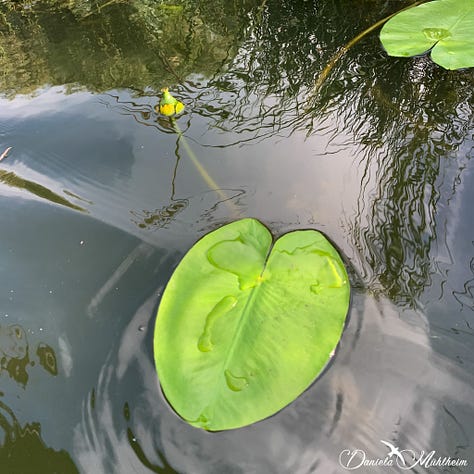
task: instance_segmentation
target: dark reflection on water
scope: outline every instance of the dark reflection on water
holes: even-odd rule
[[[103,9],[97,2],[55,2],[41,1],[32,3],[4,2],[0,5],[0,26],[3,40],[0,61],[4,73],[0,79],[0,89],[11,97],[19,93],[30,93],[46,85],[67,85],[70,93],[84,87],[92,91],[103,92],[114,88],[127,87],[141,95],[160,90],[163,84],[179,83],[190,74],[213,75],[233,53],[234,55],[246,15],[258,2],[250,0],[233,1],[217,0],[210,3],[198,0],[170,4],[148,0],[142,0],[135,2],[103,2]]]
[[[474,71],[445,72],[425,58],[387,59],[374,33],[345,53],[316,95],[313,88],[318,76],[338,48],[371,24],[400,6],[390,2],[354,2],[272,1],[261,2],[215,2],[110,4],[101,10],[91,4],[57,7],[53,16],[46,14],[46,6],[36,2],[31,13],[2,4],[4,45],[2,91],[11,97],[50,84],[67,86],[38,90],[35,97],[17,96],[0,109],[0,149],[15,146],[1,166],[86,210],[88,214],[32,197],[25,189],[0,187],[2,220],[0,314],[4,352],[17,356],[2,356],[2,402],[18,419],[7,424],[14,432],[39,422],[47,457],[68,453],[80,473],[134,473],[344,473],[338,459],[343,449],[362,449],[369,458],[384,458],[389,453],[382,439],[404,449],[466,459],[470,467],[451,471],[471,473],[474,418],[474,302],[474,260],[472,204],[474,199],[473,138]],[[175,415],[161,395],[153,363],[152,344],[154,317],[165,284],[184,253],[201,235],[238,216],[257,216],[277,234],[301,227],[320,228],[339,246],[350,267],[354,295],[349,322],[331,368],[297,400],[272,418],[242,429],[210,434],[188,426]],[[173,92],[187,107],[177,120],[183,138],[169,119],[156,115],[159,88],[174,84]],[[211,190],[189,154],[188,147],[220,188]],[[27,351],[26,338],[43,329],[35,351]],[[358,472],[401,472],[395,466]],[[17,360],[9,373],[7,360]]]
[[[391,298],[402,304],[415,305],[422,292],[430,283],[430,275],[434,272],[432,247],[440,232],[445,233],[437,225],[438,211],[451,200],[455,192],[456,183],[462,179],[463,170],[469,162],[472,150],[463,150],[463,143],[472,138],[472,94],[472,87],[466,87],[467,83],[472,83],[472,74],[460,73],[454,77],[448,72],[438,71],[434,75],[434,66],[422,59],[414,68],[390,71],[392,80],[398,72],[400,84],[406,84],[399,94],[390,96],[377,84],[378,80],[373,81],[372,89],[396,110],[384,109],[392,121],[376,121],[377,113],[366,105],[365,112],[368,122],[361,131],[356,121],[347,120],[357,135],[361,137],[364,169],[358,210],[355,217],[352,231],[354,240],[366,262],[367,277],[373,286],[381,285]],[[397,112],[404,109],[405,113]]]
[[[44,369],[52,375],[57,375],[57,369],[56,356],[54,350],[48,345],[44,343],[39,343],[36,350],[37,361],[30,359],[28,339],[26,332],[23,327],[17,324],[0,326],[0,373],[6,371],[11,378],[25,388],[28,382],[29,377],[28,370],[38,362]]]
[[[29,363],[28,345],[25,332],[21,326],[17,325],[11,325],[4,327],[0,327],[0,343],[1,365],[1,369],[6,371],[12,379],[24,386],[27,384],[28,378],[27,367]]]
[[[61,472],[65,474],[77,473],[78,471],[69,454],[63,450],[55,450],[47,446],[41,436],[41,425],[37,422],[21,424],[14,412],[7,404],[0,400],[0,466],[3,472],[14,473],[53,472]],[[0,326],[0,378],[5,371],[12,380],[19,384],[22,388],[26,389],[32,368],[38,363],[51,375],[56,376],[58,372],[55,352],[50,346],[42,342],[38,344],[36,352],[37,360],[32,355],[30,360],[28,337],[23,327],[17,324]],[[5,397],[4,393],[0,391],[0,396]]]
[[[46,446],[41,437],[41,426],[37,423],[28,423],[23,426],[20,425],[14,413],[7,405],[0,401],[0,429],[2,440],[0,447],[0,466],[4,472],[22,474],[43,472],[47,473],[60,472],[66,474],[73,474],[79,472],[68,453],[63,450],[57,451]]]
[[[184,199],[175,200],[168,206],[150,211],[151,210],[142,210],[141,212],[131,211],[133,215],[135,223],[141,228],[158,228],[166,226],[172,222],[176,214],[189,205],[188,200]]]
[[[72,203],[63,197],[53,192],[42,185],[29,180],[24,179],[10,171],[0,169],[0,181],[8,186],[20,189],[23,189],[35,195],[54,203],[62,205],[78,211],[85,211],[82,208]]]

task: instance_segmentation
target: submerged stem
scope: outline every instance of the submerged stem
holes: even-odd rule
[[[178,136],[178,138],[181,142],[193,164],[203,179],[207,184],[209,188],[216,192],[222,200],[226,202],[228,206],[235,215],[236,213],[236,209],[234,203],[230,199],[228,195],[222,190],[203,166],[198,159],[196,155],[190,146],[178,124],[176,120],[172,117],[171,121],[174,129]]]
[[[422,3],[425,3],[425,0],[420,0],[415,2],[411,5],[391,14],[375,23],[352,39],[338,50],[333,56],[319,75],[311,92],[309,98],[313,97],[314,95],[318,93],[321,87],[338,61],[348,52],[350,48],[356,44],[368,34],[382,25],[394,16],[403,11],[414,7]]]

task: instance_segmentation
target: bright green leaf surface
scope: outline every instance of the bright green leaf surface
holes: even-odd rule
[[[336,250],[321,233],[313,230],[294,231],[283,236],[272,245],[272,236],[265,226],[253,219],[243,219],[222,227],[199,240],[184,257],[167,285],[158,311],[154,339],[155,362],[162,388],[168,400],[179,415],[191,424],[209,430],[223,430],[244,426],[270,416],[294,400],[311,384],[327,363],[341,336],[349,304],[350,288],[344,265]]]
[[[447,69],[454,69],[474,67],[474,0],[439,0],[423,4],[397,14],[384,25],[380,35],[382,43],[390,56],[412,56],[422,54],[432,48],[431,56],[434,62]]]

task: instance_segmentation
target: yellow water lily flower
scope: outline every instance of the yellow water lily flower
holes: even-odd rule
[[[170,117],[180,113],[184,110],[185,107],[183,103],[174,98],[169,92],[169,88],[163,88],[161,91],[164,93],[160,101],[159,106],[155,107],[155,110],[159,109],[159,112],[164,115]]]

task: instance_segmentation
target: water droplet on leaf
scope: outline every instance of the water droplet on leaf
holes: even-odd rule
[[[317,295],[320,294],[321,286],[319,281],[316,281],[315,283],[310,286],[310,291],[315,294]]]
[[[239,377],[234,375],[228,370],[227,369],[224,373],[228,387],[233,391],[237,392],[241,391],[247,387],[248,385],[248,381],[246,377]]]
[[[424,27],[423,32],[426,38],[431,41],[439,41],[446,38],[451,36],[451,33],[447,30],[443,28],[425,28]]]
[[[198,349],[202,352],[210,352],[213,348],[213,343],[211,339],[212,329],[217,319],[223,315],[227,313],[234,307],[238,300],[233,296],[226,296],[219,301],[210,312],[207,316],[204,328],[202,333],[198,341]]]

